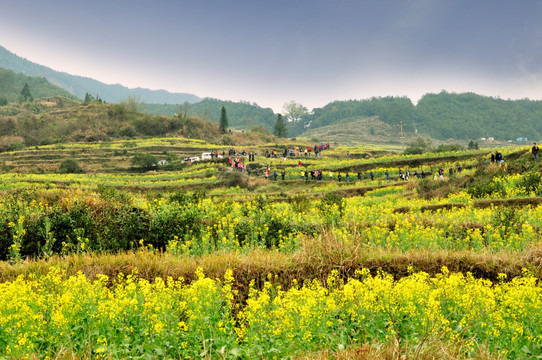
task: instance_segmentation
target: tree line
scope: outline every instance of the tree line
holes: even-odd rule
[[[329,125],[351,122],[361,118],[377,116],[379,120],[393,127],[398,131],[402,128],[403,132],[427,134],[433,138],[442,140],[455,139],[467,141],[493,137],[497,140],[515,140],[522,137],[535,141],[542,138],[542,101],[524,99],[518,100],[508,100],[469,93],[450,93],[443,91],[438,94],[425,94],[415,106],[408,97],[375,97],[363,100],[334,101],[321,108],[316,108],[310,111],[302,105],[293,101],[286,103],[281,114],[283,124],[279,125],[281,137],[285,133],[291,137],[299,136],[307,130]],[[199,103],[177,106],[174,110],[220,124],[222,106],[227,110],[229,127],[237,130],[263,129],[276,134],[277,116],[272,109],[260,107],[255,103],[225,101],[214,99],[205,99]]]

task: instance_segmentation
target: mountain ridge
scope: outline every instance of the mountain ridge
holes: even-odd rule
[[[38,64],[17,55],[11,52],[3,46],[0,46],[0,67],[28,76],[43,77],[53,84],[62,88],[81,99],[84,99],[86,92],[94,96],[98,96],[106,102],[117,103],[130,96],[136,96],[141,101],[145,103],[172,104],[193,103],[201,101],[201,98],[193,94],[183,93],[172,93],[162,89],[158,90],[153,90],[139,87],[137,88],[129,88],[120,84],[107,84],[94,79],[77,75],[72,75],[65,72],[57,71],[43,65]]]

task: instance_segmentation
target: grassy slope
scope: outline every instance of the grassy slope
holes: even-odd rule
[[[540,261],[540,249],[531,249],[519,254],[502,253],[496,254],[460,252],[446,252],[410,251],[406,253],[391,251],[365,249],[361,240],[345,245],[325,232],[314,240],[308,239],[300,251],[289,255],[275,253],[235,254],[216,256],[210,255],[202,259],[179,259],[167,254],[145,254],[148,263],[144,266],[149,277],[169,275],[182,275],[189,279],[196,263],[203,264],[209,274],[220,273],[232,266],[240,277],[243,273],[251,274],[247,279],[264,276],[268,273],[282,273],[286,279],[323,278],[334,268],[340,268],[347,276],[361,266],[375,270],[381,268],[400,276],[406,273],[408,266],[436,274],[444,264],[454,271],[469,271],[480,277],[495,279],[499,272],[508,273],[512,277],[520,274],[522,268],[530,268],[538,275],[542,275],[542,265]],[[149,152],[158,155],[174,155],[178,158],[190,154],[197,154],[208,149],[228,149],[223,146],[208,144],[198,141],[169,138],[165,139],[121,141],[102,144],[74,144],[0,153],[0,160],[6,169],[16,172],[37,168],[54,170],[63,158],[75,158],[82,163],[85,171],[100,174],[139,174],[130,171],[129,157],[134,152]],[[318,182],[295,180],[273,182],[251,178],[241,175],[239,183],[250,188],[244,196],[255,197],[262,195],[274,196],[274,200],[287,200],[296,194],[303,196],[322,196],[327,193],[333,193],[342,197],[363,195],[366,191],[395,186],[399,184],[412,188],[415,183],[373,183],[366,180],[353,184],[345,184],[339,189],[320,190],[327,182]],[[97,255],[56,259],[49,263],[41,261],[12,266],[4,263],[0,273],[5,278],[10,278],[16,274],[33,272],[37,268],[48,268],[53,262],[76,271],[81,270],[90,275],[94,272],[114,273],[142,267],[138,254],[119,255]],[[383,158],[368,162],[364,160],[352,160],[351,167],[361,166],[365,172],[373,168],[404,165],[404,160],[390,162]],[[530,155],[522,149],[507,155],[510,159],[509,168],[516,172],[530,165]],[[229,181],[229,172],[219,163],[207,163],[193,166],[218,170],[218,180],[209,186],[221,188]],[[421,157],[408,160],[427,165],[457,160],[458,155],[453,154],[435,158]],[[506,206],[525,205],[519,200],[497,200],[490,201],[477,201],[474,206],[484,207],[496,202]],[[288,144],[265,144],[253,146],[248,149],[260,154],[267,148],[282,147]],[[454,188],[447,181],[446,186],[434,189],[433,196],[443,196]],[[56,186],[60,187],[80,184],[76,177],[60,181]],[[238,196],[225,190],[219,197],[227,200]],[[444,206],[428,206],[422,211],[436,211]],[[153,170],[152,174],[171,174],[176,172]],[[492,174],[480,172],[477,182]],[[302,161],[317,163],[319,159],[309,158]],[[396,208],[397,212],[408,212],[410,208]],[[179,190],[179,186],[172,182],[171,191]],[[462,186],[467,180],[463,179],[453,186]],[[529,203],[538,204],[541,199],[533,198]],[[357,148],[360,153],[368,154],[366,148]],[[333,150],[325,154],[332,158],[336,156]],[[190,185],[189,190],[197,189],[197,185]],[[52,180],[35,180],[50,182],[55,186]],[[293,162],[286,166],[297,167]],[[331,166],[335,160],[331,160],[327,166]],[[22,177],[16,177],[13,181],[19,181]],[[412,192],[405,192],[408,196],[412,196]],[[145,191],[152,191],[152,185]],[[261,155],[256,160],[263,161]],[[224,171],[225,178],[219,173]],[[155,188],[159,192],[165,189]],[[485,155],[481,151],[478,156]],[[131,189],[123,186],[126,191]]]

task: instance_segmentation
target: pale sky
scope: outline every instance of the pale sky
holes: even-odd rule
[[[425,93],[452,92],[472,92],[493,97],[542,99],[542,0],[297,0],[84,0],[0,0],[0,45],[21,57],[56,70],[92,78],[109,84],[118,83],[133,88],[162,89],[233,101],[245,100],[280,112],[284,103],[293,100],[311,109],[336,100],[365,99],[375,96],[407,96],[415,102]]]

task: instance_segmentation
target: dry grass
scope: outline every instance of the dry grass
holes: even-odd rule
[[[334,351],[326,350],[319,352],[315,352],[296,357],[295,360],[327,360],[331,359],[340,360],[352,360],[356,359],[371,360],[461,360],[469,359],[476,360],[497,360],[507,358],[488,351],[487,347],[480,345],[473,357],[466,356],[462,350],[462,342],[450,343],[439,340],[432,340],[414,344],[402,344],[397,341],[387,345],[379,344],[364,344],[361,346],[349,348],[341,351],[338,350]]]
[[[463,355],[461,342],[453,344],[437,340],[432,341],[416,344],[406,345],[395,342],[387,345],[381,344],[364,344],[360,346],[348,348],[343,350],[329,350],[317,351],[293,357],[294,360],[374,360],[468,360],[500,360],[507,357],[489,352],[485,346],[480,345],[477,350],[474,356]],[[90,360],[95,358],[91,355],[76,355],[68,349],[62,349],[50,359],[57,360]],[[30,360],[37,360],[42,358],[39,355],[30,356]],[[113,356],[103,357],[103,359],[113,359]],[[213,358],[209,355],[202,359],[210,359]]]
[[[338,270],[340,275],[345,278],[354,276],[356,269],[366,268],[375,274],[379,269],[391,274],[397,279],[409,275],[411,271],[423,271],[433,275],[439,273],[444,265],[452,272],[470,272],[476,277],[496,281],[500,273],[507,274],[508,279],[521,275],[524,268],[529,269],[536,277],[542,277],[542,247],[530,248],[521,253],[503,252],[498,253],[462,251],[446,251],[412,250],[405,252],[370,247],[363,243],[359,236],[348,244],[335,238],[325,231],[316,239],[305,239],[299,250],[292,254],[286,254],[275,251],[258,250],[247,253],[224,253],[208,255],[196,258],[186,256],[178,257],[168,253],[153,252],[146,250],[116,254],[87,254],[53,257],[48,260],[27,260],[19,264],[0,263],[0,281],[10,281],[20,275],[27,276],[31,274],[42,275],[47,273],[52,266],[65,270],[67,276],[81,272],[93,280],[98,274],[104,274],[113,279],[120,273],[128,274],[135,273],[140,277],[152,281],[158,277],[165,279],[170,276],[174,278],[183,278],[187,281],[194,279],[196,267],[202,267],[207,276],[214,278],[221,278],[227,269],[233,269],[236,282],[235,286],[240,292],[240,299],[244,298],[248,292],[249,283],[253,280],[257,286],[262,285],[270,275],[284,288],[289,288],[294,280],[301,283],[306,280],[318,279],[324,284],[327,277],[333,270]]]

